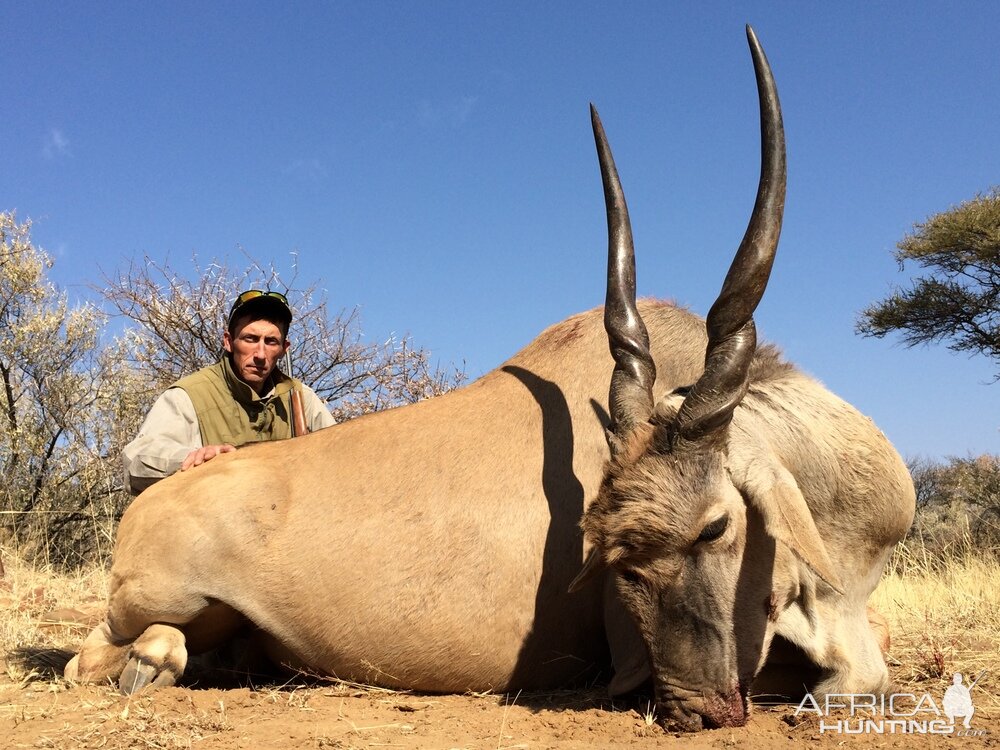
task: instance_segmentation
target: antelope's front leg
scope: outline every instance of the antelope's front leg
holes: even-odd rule
[[[113,680],[119,677],[127,662],[133,639],[118,637],[112,632],[107,620],[93,629],[84,642],[79,653],[68,662],[64,670],[64,678],[74,682],[97,683]]]

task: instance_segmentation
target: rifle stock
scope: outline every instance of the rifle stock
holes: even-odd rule
[[[291,392],[291,397],[293,437],[308,434],[309,430],[305,422],[301,397],[298,389],[294,388]]]
[[[290,394],[291,413],[292,421],[292,436],[295,437],[308,434],[309,430],[306,424],[304,414],[300,392],[297,387],[293,387]],[[286,350],[285,355],[285,368],[287,376],[291,379],[291,355],[290,350]]]

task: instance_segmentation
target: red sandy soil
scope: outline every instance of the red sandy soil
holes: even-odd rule
[[[307,748],[489,748],[495,750],[521,748],[645,747],[712,748],[835,747],[878,748],[939,747],[1000,747],[1000,717],[978,712],[972,725],[981,735],[969,737],[821,733],[817,716],[795,715],[795,706],[755,706],[747,726],[688,734],[667,733],[647,715],[643,700],[611,701],[598,690],[539,695],[417,695],[339,684],[272,687],[254,689],[172,688],[125,697],[109,686],[70,686],[61,681],[13,682],[0,671],[0,748],[53,748],[71,750],[142,748],[199,748],[205,750]]]

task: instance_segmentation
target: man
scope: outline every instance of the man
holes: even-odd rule
[[[295,389],[300,394],[305,425],[311,432],[334,424],[334,419],[324,404],[311,389],[281,372],[276,365],[289,348],[287,333],[292,317],[286,298],[277,292],[249,290],[238,296],[231,309],[223,339],[225,354],[221,361],[177,381],[154,402],[137,436],[123,451],[126,483],[131,493],[136,495],[155,482],[179,470],[186,471],[246,443],[293,437],[291,393]]]

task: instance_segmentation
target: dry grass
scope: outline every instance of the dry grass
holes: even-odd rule
[[[966,676],[966,684],[982,675],[973,695],[977,707],[995,711],[1000,708],[1000,681],[997,674],[1000,648],[1000,559],[991,554],[983,554],[967,539],[944,554],[933,554],[919,542],[909,542],[900,546],[879,586],[870,598],[870,604],[889,620],[892,643],[890,651],[891,672],[899,687],[911,692],[941,695],[951,683],[953,674],[959,672]]]
[[[892,636],[891,671],[898,688],[912,693],[940,696],[951,683],[952,674],[959,671],[971,679],[985,671],[973,694],[977,707],[995,715],[1000,709],[997,655],[1000,650],[1000,560],[991,555],[981,555],[969,544],[949,550],[947,555],[934,555],[917,542],[900,546],[870,603],[889,620]],[[58,607],[72,607],[103,601],[107,592],[108,579],[106,567],[98,566],[70,575],[49,568],[37,569],[21,561],[9,547],[0,546],[5,575],[0,579],[0,682],[6,677],[8,688],[57,691],[64,689],[57,681],[27,686],[34,676],[27,669],[4,659],[14,648],[25,647],[77,649],[85,634],[86,628],[38,628],[42,615]],[[259,699],[290,703],[309,700],[310,690],[260,692]],[[206,733],[226,731],[224,714],[199,717],[191,713],[197,729]],[[128,723],[141,733],[174,728],[154,726],[136,705]],[[336,686],[343,696],[371,691],[371,687],[344,683]],[[409,695],[392,695],[393,700],[414,700]],[[330,691],[330,683],[319,689]]]
[[[19,665],[7,662],[6,656],[16,648],[27,646],[54,649],[77,647],[86,633],[82,627],[38,627],[44,615],[59,607],[96,606],[107,598],[108,575],[105,567],[96,565],[72,574],[58,571],[50,567],[39,568],[29,565],[8,546],[0,545],[0,556],[4,574],[0,581],[0,668],[9,679],[20,682],[30,677]]]

